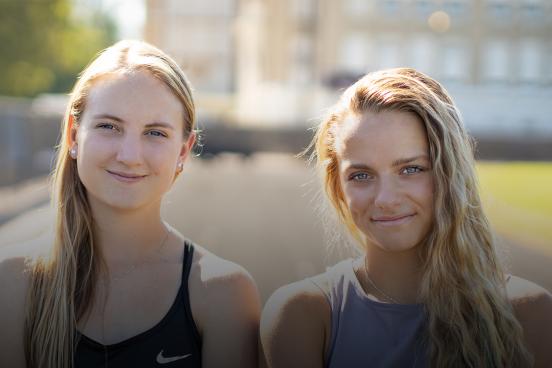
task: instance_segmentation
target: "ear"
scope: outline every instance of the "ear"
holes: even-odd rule
[[[185,162],[185,161],[189,155],[192,150],[193,147],[196,140],[196,134],[195,132],[191,132],[188,137],[186,141],[182,144],[179,156],[179,161],[181,162]]]
[[[73,115],[69,115],[67,125],[68,123],[67,136],[67,143],[69,147],[73,147],[73,145],[75,145],[77,141],[77,137],[78,125],[74,123],[74,119]]]

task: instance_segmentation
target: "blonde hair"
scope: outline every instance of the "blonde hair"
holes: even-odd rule
[[[97,280],[103,261],[94,239],[94,222],[85,189],[77,173],[76,161],[69,156],[70,143],[69,138],[74,124],[78,125],[86,105],[86,98],[95,82],[106,76],[142,71],[146,71],[169,87],[184,107],[183,126],[185,139],[193,132],[195,125],[195,110],[191,87],[184,74],[175,62],[160,50],[146,43],[137,41],[121,41],[101,52],[82,73],[72,91],[61,127],[62,133],[53,174],[53,201],[56,211],[55,238],[49,257],[37,258],[31,265],[31,282],[26,313],[24,345],[27,367],[65,368],[73,366],[73,355],[77,340],[77,322],[84,317],[95,294]]]
[[[346,90],[337,104],[331,108],[327,117],[318,127],[311,145],[315,148],[313,155],[322,174],[324,190],[342,222],[346,225],[355,239],[362,243],[364,234],[357,228],[345,200],[339,177],[339,161],[336,150],[339,129],[347,116],[387,110],[411,112],[418,116],[426,129],[435,187],[434,193],[435,203],[433,226],[422,249],[423,271],[421,293],[428,319],[427,336],[429,341],[431,365],[435,367],[510,367],[529,366],[532,358],[523,343],[522,330],[505,293],[505,275],[497,257],[493,236],[479,198],[472,144],[452,99],[438,82],[421,73],[409,68],[397,68],[368,74]]]

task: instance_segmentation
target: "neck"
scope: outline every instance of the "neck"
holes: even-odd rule
[[[161,218],[160,211],[160,202],[155,204],[131,211],[123,211],[109,207],[101,203],[91,201],[91,207],[94,220],[94,231],[95,241],[101,252],[103,258],[108,265],[115,263],[133,263],[137,260],[142,259],[145,255],[158,248],[165,237],[168,230]]]
[[[419,247],[403,252],[387,252],[376,246],[369,245],[366,249],[365,261],[366,269],[369,278],[380,290],[376,290],[375,294],[381,298],[381,291],[401,304],[411,304],[419,302],[419,291],[422,274],[422,263],[419,256]],[[367,288],[373,291],[374,287],[368,284]]]

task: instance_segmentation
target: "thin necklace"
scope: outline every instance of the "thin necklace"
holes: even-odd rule
[[[378,287],[370,277],[368,273],[367,266],[366,257],[364,257],[364,268],[366,276],[367,279],[372,286],[382,295],[390,301],[395,304],[401,304],[395,299],[390,296]],[[420,342],[418,337],[416,341],[414,353],[414,358],[412,368],[415,368],[418,360],[418,350]]]
[[[123,274],[116,276],[112,275],[111,279],[115,281],[119,281],[123,279],[140,266],[141,266],[147,263],[152,260],[152,259],[155,255],[160,254],[165,245],[169,235],[171,232],[170,228],[166,228],[166,233],[159,247],[153,252],[148,256],[141,261],[137,263],[131,264],[128,268]]]
[[[117,277],[113,276],[112,277],[113,280],[122,280],[139,266],[146,264],[146,262],[152,259],[154,255],[160,254],[166,242],[171,231],[169,227],[165,226],[166,230],[166,233],[159,247],[147,257],[143,260],[135,264],[131,265],[127,271]],[[102,343],[104,355],[104,367],[107,368],[109,367],[109,355],[107,347],[105,343],[105,304],[103,308],[102,319]]]
[[[367,281],[371,284],[371,286],[389,301],[394,304],[401,304],[395,299],[390,296],[378,287],[372,279],[370,278],[367,267],[366,257],[364,257],[364,269]]]

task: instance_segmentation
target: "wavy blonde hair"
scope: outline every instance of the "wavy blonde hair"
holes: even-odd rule
[[[338,132],[348,115],[360,116],[365,112],[404,111],[416,114],[425,125],[435,186],[435,209],[432,229],[426,239],[426,245],[422,248],[423,272],[421,295],[428,318],[427,335],[430,347],[430,359],[432,367],[513,367],[530,366],[532,359],[523,342],[522,329],[514,314],[505,292],[505,274],[498,260],[491,228],[481,206],[475,169],[473,146],[451,97],[438,82],[421,73],[409,68],[397,68],[368,74],[346,90],[337,103],[318,127],[311,145],[314,149],[312,156],[321,172],[325,192],[341,220],[360,243],[364,243],[364,236],[355,224],[345,200],[339,177],[339,161],[336,151]]]
[[[26,312],[24,345],[27,367],[66,368],[73,366],[73,357],[77,339],[77,322],[84,317],[95,294],[99,272],[104,265],[100,251],[96,245],[93,231],[94,223],[85,188],[79,178],[75,160],[69,156],[70,142],[69,138],[74,125],[78,125],[86,106],[86,98],[95,82],[103,77],[145,70],[167,85],[184,107],[183,125],[185,139],[193,132],[195,125],[195,110],[191,87],[184,74],[175,61],[158,49],[144,42],[134,41],[121,41],[102,51],[81,74],[73,89],[62,123],[55,168],[52,175],[53,191],[52,199],[56,212],[55,237],[50,255],[34,260],[31,266],[31,281]]]

